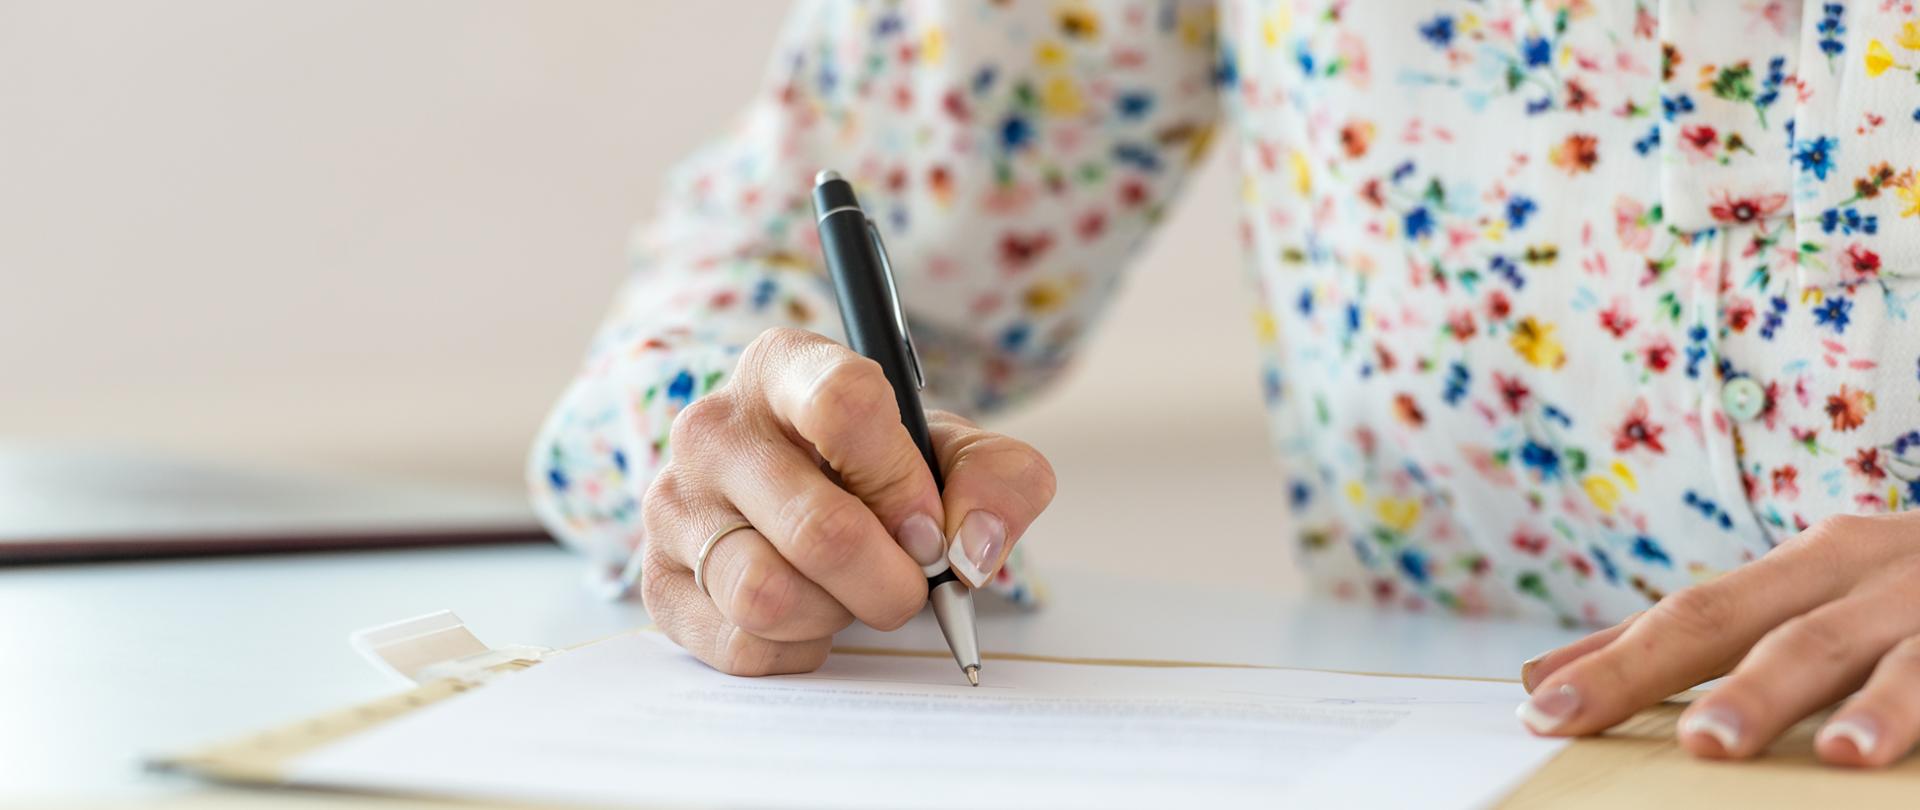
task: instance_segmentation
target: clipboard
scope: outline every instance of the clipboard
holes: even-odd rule
[[[1673,738],[1686,694],[1647,710],[1603,736],[1576,740],[1496,805],[1503,810],[1610,808],[1700,807],[1703,803],[1747,808],[1860,807],[1908,807],[1920,805],[1920,754],[1878,771],[1854,771],[1823,765],[1813,755],[1813,736],[1826,712],[1795,725],[1760,759],[1737,763],[1702,761],[1681,750]],[[444,611],[355,633],[353,645],[385,671],[413,685],[399,693],[248,736],[151,761],[150,767],[232,785],[284,787],[288,764],[303,755],[528,668],[566,651],[527,646],[487,647],[453,613]],[[1159,660],[1055,657],[1029,654],[987,653],[982,658],[1071,664],[1140,667],[1219,667],[1275,669],[1269,666]],[[866,647],[835,647],[835,654],[946,658],[943,651],[905,651]],[[449,799],[435,806],[478,806]],[[204,805],[226,804],[210,793]],[[479,806],[513,806],[492,802]],[[652,627],[630,632],[657,632]],[[177,806],[196,806],[191,799]]]

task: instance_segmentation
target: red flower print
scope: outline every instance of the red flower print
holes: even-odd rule
[[[1881,268],[1881,258],[1877,253],[1858,243],[1849,246],[1844,253],[1847,268],[1851,271],[1852,277],[1849,281],[1864,281],[1877,276]]]
[[[1490,294],[1488,301],[1488,317],[1493,320],[1505,320],[1511,313],[1511,303],[1509,299],[1503,292],[1496,290]]]
[[[1631,315],[1626,312],[1627,302],[1625,298],[1616,298],[1608,308],[1600,312],[1599,317],[1601,326],[1616,338],[1622,338],[1637,325],[1637,320]]]
[[[1680,145],[1683,152],[1693,158],[1703,160],[1713,159],[1719,145],[1718,133],[1712,126],[1703,124],[1693,124],[1682,128],[1680,134]]]
[[[1799,495],[1800,491],[1797,485],[1797,468],[1792,465],[1786,465],[1775,469],[1771,472],[1772,490],[1773,494],[1786,500],[1792,500]]]
[[[1393,372],[1397,367],[1397,356],[1383,343],[1376,343],[1375,347],[1376,361],[1378,368],[1381,372]]]
[[[1375,127],[1373,123],[1366,121],[1355,121],[1347,124],[1340,130],[1340,142],[1347,157],[1355,159],[1363,157],[1368,151],[1374,139]]]
[[[950,202],[953,191],[951,171],[945,165],[935,165],[928,170],[927,185],[935,199],[943,203]]]
[[[1053,236],[1048,232],[1042,231],[1031,234],[1008,233],[1003,235],[1000,244],[1000,257],[1002,265],[1011,272],[1024,269],[1052,246]]]
[[[1885,478],[1886,472],[1881,462],[1879,447],[1866,447],[1858,450],[1855,456],[1847,462],[1848,469],[1855,474],[1864,478],[1870,483],[1876,483]]]
[[[951,90],[943,96],[943,108],[948,115],[958,122],[967,122],[971,117],[971,112],[961,91],[957,90]]]
[[[1592,563],[1583,556],[1578,554],[1569,554],[1566,559],[1569,565],[1583,578],[1591,577],[1594,572]]]
[[[1495,372],[1493,376],[1494,382],[1509,412],[1515,414],[1519,414],[1527,403],[1531,394],[1530,388],[1520,379]]]
[[[1076,231],[1081,239],[1090,241],[1096,239],[1103,234],[1106,228],[1106,218],[1104,212],[1097,210],[1086,212],[1078,221],[1076,225]]]
[[[1534,556],[1539,556],[1545,552],[1549,544],[1549,537],[1521,529],[1516,531],[1511,541],[1514,548],[1524,553]]]
[[[1359,191],[1359,197],[1373,208],[1382,208],[1385,203],[1382,188],[1382,181],[1378,178],[1369,178],[1361,187]]]
[[[1588,88],[1577,78],[1569,78],[1565,83],[1566,97],[1565,105],[1568,109],[1575,112],[1584,112],[1597,107],[1597,101]]]
[[[1549,160],[1553,165],[1562,169],[1572,175],[1589,172],[1593,170],[1599,159],[1597,138],[1593,135],[1577,133],[1568,136],[1565,140],[1550,149]]]
[[[1663,373],[1670,367],[1675,355],[1675,350],[1672,344],[1665,336],[1661,336],[1648,343],[1643,349],[1644,361],[1651,370],[1657,373]]]
[[[1425,417],[1416,400],[1411,394],[1402,393],[1395,396],[1394,403],[1395,416],[1403,423],[1410,427],[1419,428],[1425,424]]]
[[[1829,396],[1826,403],[1826,412],[1830,419],[1834,430],[1843,432],[1857,429],[1864,424],[1866,417],[1874,408],[1874,399],[1871,393],[1842,384],[1837,392]]]
[[[1751,223],[1770,216],[1779,211],[1787,202],[1788,196],[1784,193],[1753,195],[1736,198],[1723,190],[1719,192],[1719,199],[1709,206],[1709,213],[1717,221],[1724,223]]]
[[[1136,179],[1125,181],[1119,188],[1120,202],[1127,207],[1133,207],[1143,204],[1147,198],[1147,189],[1144,183]]]
[[[1448,331],[1458,340],[1465,341],[1477,334],[1477,327],[1473,312],[1469,309],[1462,309],[1452,312],[1447,322]]]
[[[1649,418],[1649,408],[1644,398],[1636,401],[1627,418],[1616,431],[1614,447],[1617,452],[1624,452],[1642,445],[1656,453],[1664,453],[1665,449],[1660,438],[1666,428],[1652,423]]]
[[[1732,301],[1726,308],[1725,314],[1729,327],[1736,333],[1743,332],[1750,326],[1756,314],[1756,310],[1752,301],[1743,298]]]

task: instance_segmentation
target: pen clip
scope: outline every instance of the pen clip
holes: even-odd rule
[[[866,218],[866,225],[875,251],[879,258],[882,274],[890,301],[897,327],[904,342],[916,389],[924,389],[926,383],[917,350],[908,327],[904,312],[897,290],[889,258],[876,224],[870,218]]]

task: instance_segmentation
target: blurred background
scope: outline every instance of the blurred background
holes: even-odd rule
[[[332,0],[328,2],[0,0],[0,437],[150,448],[262,465],[430,480],[517,493],[532,433],[572,372],[623,270],[626,235],[651,212],[658,182],[672,163],[725,125],[757,88],[786,3],[646,0]],[[999,423],[1050,453],[1063,478],[1051,531],[1093,548],[1118,527],[1137,537],[1261,527],[1263,563],[1282,565],[1278,476],[1269,465],[1227,149],[1219,149],[1136,267],[1133,280],[1077,369],[1053,395]],[[1151,496],[1170,477],[1211,495],[1205,505],[1156,502]]]

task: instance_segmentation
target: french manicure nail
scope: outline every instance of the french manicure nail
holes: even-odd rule
[[[964,518],[948,551],[948,557],[957,575],[975,587],[984,585],[990,578],[998,564],[1006,542],[1006,529],[1003,520],[988,512],[977,510],[970,513]]]
[[[1544,653],[1522,663],[1520,670],[1520,678],[1525,689],[1531,691],[1536,685],[1532,675],[1544,658]]]
[[[898,542],[911,558],[923,566],[938,562],[946,554],[946,543],[939,525],[930,515],[916,514],[902,523],[898,531]]]
[[[1834,719],[1822,728],[1816,736],[1816,743],[1824,743],[1828,740],[1836,738],[1849,741],[1862,757],[1870,756],[1877,743],[1879,735],[1879,723],[1871,717],[1864,715],[1855,715]]]
[[[1687,735],[1704,734],[1717,741],[1724,753],[1731,753],[1739,743],[1742,723],[1738,714],[1730,708],[1721,706],[1709,706],[1689,713],[1680,726],[1681,733]]]
[[[1543,734],[1550,733],[1570,720],[1579,709],[1580,699],[1577,690],[1570,684],[1562,684],[1552,690],[1534,693],[1516,709],[1516,716],[1534,732]]]

